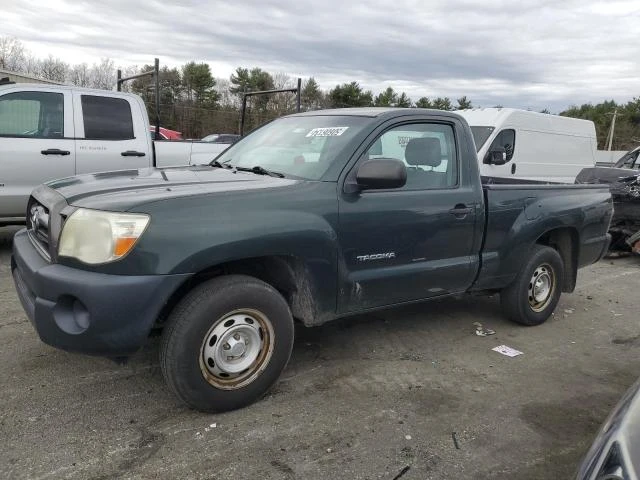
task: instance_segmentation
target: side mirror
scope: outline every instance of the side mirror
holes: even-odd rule
[[[485,157],[484,164],[503,165],[507,163],[507,155],[505,147],[494,147],[489,151]]]
[[[370,189],[387,189],[400,188],[406,184],[407,176],[406,168],[403,162],[395,159],[390,159],[380,158],[378,159],[364,161],[358,168],[356,175],[356,181],[361,190]]]

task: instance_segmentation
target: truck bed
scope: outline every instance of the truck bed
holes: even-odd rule
[[[607,244],[606,235],[607,227],[611,217],[611,196],[607,186],[595,185],[519,183],[511,184],[483,184],[483,190],[485,201],[485,237],[481,252],[481,265],[479,274],[474,286],[474,290],[499,288],[508,285],[515,277],[521,258],[526,257],[530,245],[538,240],[541,231],[548,231],[563,228],[568,231],[573,242],[579,247],[579,258],[574,259],[577,267],[589,264],[597,260],[603,253],[603,244]],[[573,226],[581,225],[579,230]]]

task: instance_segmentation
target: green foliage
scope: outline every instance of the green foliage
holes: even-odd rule
[[[228,91],[237,95],[241,101],[244,92],[270,90],[274,89],[274,80],[271,74],[257,67],[255,67],[250,70],[248,68],[238,67],[235,73],[231,75],[230,80],[231,86]],[[265,95],[248,97],[248,105],[249,109],[253,108],[261,112],[266,112],[269,100],[269,96]]]
[[[376,96],[374,102],[374,106],[379,107],[389,107],[394,106],[398,99],[398,95],[392,87],[387,87],[387,89]]]
[[[412,103],[411,99],[407,96],[405,92],[402,92],[400,96],[398,98],[395,106],[398,107],[407,108],[412,107]]]
[[[470,99],[465,95],[457,99],[458,106],[457,107],[458,110],[469,109],[473,108],[472,107],[472,103]]]
[[[323,107],[324,95],[315,79],[311,76],[307,81],[303,83],[301,94],[301,108],[306,111],[318,109]]]
[[[194,102],[200,106],[214,106],[218,98],[218,94],[215,90],[215,80],[212,75],[209,65],[205,63],[201,63],[189,62],[182,67],[182,83],[189,100]]]
[[[379,107],[409,107],[413,104],[409,98],[404,91],[399,95],[390,85],[387,89],[376,96],[374,102],[374,106]]]
[[[432,101],[427,97],[422,97],[415,103],[415,107],[420,108],[434,108],[433,105]]]
[[[617,109],[616,121],[612,145],[612,150],[626,150],[636,147],[640,140],[640,98],[637,97],[625,104],[618,104],[612,100],[605,101],[596,105],[590,104],[584,104],[580,106],[573,106],[559,114],[563,116],[586,119],[593,121],[596,127],[598,142],[598,149],[607,149],[606,141],[611,125],[614,113]]]
[[[354,81],[354,82],[338,85],[333,89],[329,91],[328,95],[330,106],[335,108],[354,107],[364,107],[373,105],[373,95],[371,91],[363,91],[359,84]]]
[[[447,97],[437,97],[433,102],[433,104],[432,108],[440,110],[450,111],[454,109],[451,100]]]

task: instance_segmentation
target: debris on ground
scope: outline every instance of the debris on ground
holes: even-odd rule
[[[504,345],[499,345],[501,346],[494,347],[492,350],[502,354],[509,357],[513,357],[524,354],[522,352],[514,349],[508,346]]]
[[[398,480],[403,476],[410,470],[410,466],[406,465],[393,479],[394,480]]]
[[[475,332],[477,336],[486,336],[493,335],[497,332],[491,329],[485,328],[483,326],[480,322],[474,322],[475,327],[476,325],[476,330]]]
[[[456,433],[457,432],[452,432],[452,437],[455,448],[459,450],[460,448],[460,447],[457,440]]]
[[[569,314],[570,314],[574,313],[575,309],[573,308],[568,308],[570,309],[566,309],[565,308],[564,313]]]
[[[405,439],[407,440],[411,440],[412,439],[411,435],[405,435]]]

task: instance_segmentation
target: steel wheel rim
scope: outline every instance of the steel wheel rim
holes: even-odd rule
[[[241,388],[253,382],[264,370],[268,364],[273,352],[274,340],[273,326],[265,314],[253,309],[239,309],[226,314],[215,322],[204,337],[199,356],[199,362],[203,376],[208,383],[217,388],[228,390]]]
[[[542,312],[550,303],[556,288],[556,280],[554,270],[547,264],[542,264],[535,269],[528,285],[528,300],[530,308],[536,312]]]

